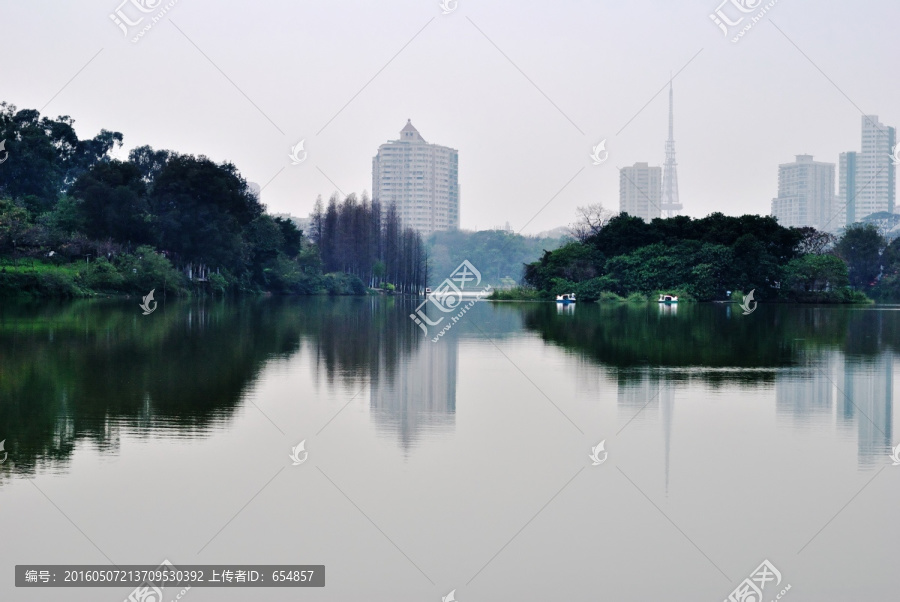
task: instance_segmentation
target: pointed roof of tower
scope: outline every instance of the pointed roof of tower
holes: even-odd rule
[[[400,134],[400,141],[418,141],[425,142],[416,128],[412,124],[409,118],[407,123],[401,131]]]

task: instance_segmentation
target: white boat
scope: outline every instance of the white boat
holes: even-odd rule
[[[658,303],[663,304],[678,304],[678,297],[672,295],[664,294],[659,297]]]
[[[573,293],[567,293],[569,294],[557,295],[556,300],[557,303],[570,304],[576,302],[576,295]]]

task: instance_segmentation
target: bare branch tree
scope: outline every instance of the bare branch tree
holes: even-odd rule
[[[837,241],[837,237],[827,232],[818,230],[812,227],[806,226],[797,229],[802,233],[803,237],[797,246],[797,251],[801,254],[824,254],[832,251]]]
[[[576,221],[569,226],[570,234],[581,242],[599,233],[601,229],[605,226],[616,213],[614,211],[607,209],[600,203],[596,203],[585,206],[579,206],[576,211],[577,216]]]

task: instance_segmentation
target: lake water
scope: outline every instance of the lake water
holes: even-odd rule
[[[146,317],[133,300],[0,305],[0,436],[9,457],[0,466],[0,600],[121,601],[132,589],[25,589],[12,586],[15,564],[284,564],[326,564],[327,584],[324,589],[191,589],[182,600],[439,601],[453,589],[457,601],[724,600],[768,558],[781,580],[764,583],[763,599],[799,601],[897,600],[900,589],[900,466],[893,466],[890,449],[900,443],[895,415],[900,313],[896,307],[851,308],[761,305],[748,316],[735,305],[575,305],[478,302],[436,342],[410,319],[417,303],[399,299],[268,299],[162,302]],[[293,466],[291,450],[303,440],[308,460]]]

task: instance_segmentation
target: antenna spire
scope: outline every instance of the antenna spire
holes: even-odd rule
[[[672,77],[670,72],[668,139],[665,144],[666,154],[666,160],[664,166],[662,188],[662,202],[660,208],[663,217],[675,217],[683,208],[679,198],[675,152],[674,129],[674,107]]]

